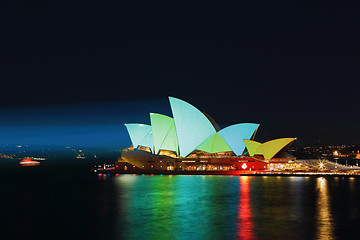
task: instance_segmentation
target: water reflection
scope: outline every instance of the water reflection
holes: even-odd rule
[[[118,203],[122,205],[122,211],[119,215],[120,231],[119,235],[126,239],[232,239],[236,237],[236,228],[239,199],[239,179],[220,176],[145,176],[118,176],[116,182],[124,194],[119,196]],[[249,186],[244,185],[247,192],[249,195]],[[248,195],[248,203],[251,198]]]
[[[112,222],[116,224],[117,233],[112,235],[125,239],[282,239],[332,239],[334,234],[334,219],[329,199],[328,184],[326,178],[277,178],[214,176],[179,176],[121,175],[113,178],[117,187],[116,205],[112,208],[117,211],[117,220]]]
[[[255,239],[254,233],[253,230],[254,226],[253,225],[253,218],[251,202],[250,189],[249,177],[243,176],[241,177],[240,178],[240,191],[239,200],[238,221],[238,231],[237,233],[238,239]]]
[[[117,183],[121,189],[125,190],[118,200],[119,204],[123,205],[123,212],[119,213],[120,221],[122,223],[119,227],[120,233],[119,235],[124,239],[171,239],[175,233],[173,228],[174,224],[174,210],[173,187],[172,178],[157,176],[148,176],[125,175],[117,177]]]
[[[47,239],[51,236],[60,239],[222,239],[338,239],[350,239],[360,234],[360,178],[274,177],[187,176],[113,175],[91,175],[80,171],[71,172],[67,169],[58,170],[35,168],[37,169],[19,169],[15,176],[12,172],[2,171],[0,185],[2,195],[0,202],[2,209],[2,227],[4,235],[11,235],[13,239]]]
[[[317,179],[317,195],[318,193],[316,205],[317,205],[317,211],[316,220],[317,222],[316,227],[317,225],[316,239],[334,239],[333,234],[333,221],[331,213],[330,208],[328,193],[328,189],[327,179],[322,177],[318,178]]]

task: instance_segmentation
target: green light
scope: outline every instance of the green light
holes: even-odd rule
[[[175,151],[178,155],[178,144],[176,132],[175,125],[173,118],[160,114],[151,113],[150,116],[154,146],[154,151],[156,155],[160,150],[160,149],[165,150]]]
[[[197,149],[203,151],[210,153],[214,153],[223,152],[232,151],[231,149],[220,136],[218,133],[215,133],[200,145]]]

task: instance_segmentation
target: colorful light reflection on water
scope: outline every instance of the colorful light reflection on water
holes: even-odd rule
[[[2,209],[2,224],[5,234],[12,234],[15,239],[50,239],[56,233],[58,239],[75,238],[82,239],[332,239],[350,239],[352,235],[360,234],[360,178],[322,177],[253,177],[225,176],[131,175],[92,175],[85,171],[70,171],[66,168],[62,169],[42,166],[30,169],[17,168],[14,172],[2,171],[0,175],[0,188],[3,192],[0,202]]]
[[[131,239],[200,239],[291,239],[303,238],[308,239],[330,237],[334,234],[335,221],[327,221],[330,217],[330,193],[325,190],[326,181],[320,178],[300,177],[283,178],[269,177],[204,176],[179,176],[121,175],[115,178],[117,188],[121,193],[117,200],[121,210],[118,214],[119,234],[122,238]]]
[[[250,186],[249,181],[250,177],[244,176],[240,178],[240,191],[239,200],[238,221],[238,230],[237,234],[239,239],[254,239],[253,226],[253,218],[251,204],[250,190]]]

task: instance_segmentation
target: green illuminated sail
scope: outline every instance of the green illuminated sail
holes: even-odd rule
[[[206,151],[204,152],[212,153],[216,153],[223,152],[232,151],[231,149],[225,142],[218,133],[215,133],[201,144],[197,147],[197,150]]]
[[[174,119],[170,117],[160,114],[150,113],[150,119],[151,123],[153,140],[154,144],[154,150],[155,154],[159,154],[158,153],[162,148],[162,150],[166,150],[175,151],[178,155],[178,144],[175,125]]]

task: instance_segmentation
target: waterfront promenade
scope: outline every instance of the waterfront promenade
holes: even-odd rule
[[[130,174],[165,175],[226,175],[249,176],[322,176],[326,177],[331,176],[343,176],[360,177],[360,167],[356,166],[348,166],[340,164],[326,160],[310,159],[304,160],[297,160],[294,162],[306,164],[311,169],[306,171],[296,170],[268,171],[270,170],[260,171],[237,170],[221,171],[192,171],[176,170],[172,171],[162,170],[118,170],[111,167],[99,167],[91,169],[91,172],[101,175],[106,174],[117,174],[115,175],[124,174]]]

